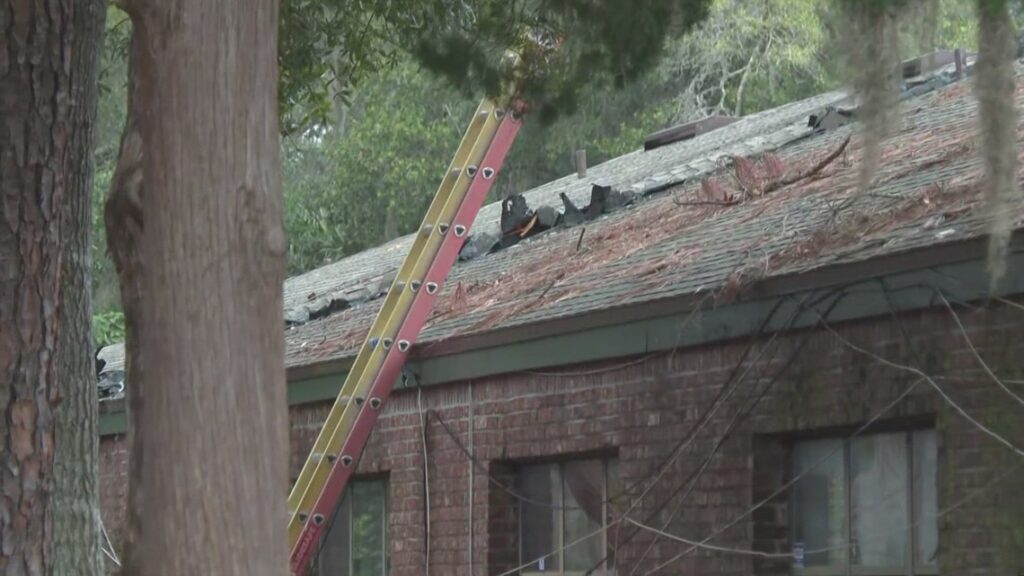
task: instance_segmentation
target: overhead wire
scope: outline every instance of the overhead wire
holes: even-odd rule
[[[981,355],[969,335],[960,317],[953,308],[945,296],[941,291],[937,291],[938,295],[951,315],[966,343],[970,351],[987,374],[996,384],[996,385],[1020,404],[1024,407],[1024,399],[1008,387],[995,373]]]
[[[722,551],[728,551],[758,556],[764,556],[763,552],[710,545],[707,543],[791,487],[801,479],[837,453],[840,447],[814,463],[766,498],[758,502],[744,513],[702,540],[691,540],[683,539],[660,530],[662,536],[692,544],[690,549],[657,566],[645,574],[652,574],[699,548]],[[846,442],[868,430],[879,419],[907,396],[924,380],[937,389],[945,400],[979,429],[1007,445],[1016,452],[1021,453],[1018,449],[971,417],[939,388],[931,377],[915,369],[893,363],[889,364],[894,367],[902,367],[916,372],[920,377],[912,383],[899,395],[849,436]],[[609,522],[606,526],[545,555],[499,575],[508,576],[579,543],[627,522],[635,525],[642,524],[637,528],[654,529],[624,515]],[[1021,468],[1021,463],[992,480],[983,488],[973,492],[962,500],[938,513],[937,517],[947,514],[969,502]],[[818,313],[818,319],[830,333],[837,335],[822,314]],[[825,552],[830,549],[821,549],[803,553]],[[848,341],[844,341],[848,345],[853,345]],[[784,370],[776,374],[777,378]],[[600,563],[607,561],[607,556]],[[846,340],[839,336],[840,341]],[[838,298],[832,306],[838,303]],[[869,352],[861,349],[857,351]],[[750,406],[756,406],[756,402]]]
[[[107,531],[101,514],[97,512],[98,521],[102,535],[104,539],[103,545],[101,545],[101,549],[104,555],[119,568],[122,566],[121,561],[115,549]]]
[[[430,501],[429,470],[429,458],[428,453],[426,417],[422,404],[422,388],[417,386],[417,408],[419,412],[421,428],[421,434],[423,461],[424,499],[425,510],[424,521],[425,542],[424,557],[425,570],[424,575],[429,576],[430,570],[431,542]]]
[[[645,573],[645,576],[652,574],[698,549],[703,548],[706,544],[744,519],[789,489],[804,477],[845,448],[845,444],[872,427],[877,421],[911,393],[923,380],[918,379],[913,382],[897,397],[877,412],[866,422],[849,435],[839,447],[826,454],[796,475],[772,493],[723,526],[715,530],[708,536],[698,541],[685,551]],[[501,573],[499,576],[509,576],[516,573],[577,544],[600,534],[629,520],[624,516],[609,521],[605,526],[539,557],[535,558],[512,569]],[[995,483],[993,480],[986,489]]]
[[[994,297],[993,300],[994,300],[1008,306],[1019,310],[1024,312],[1024,304],[1019,303],[1002,297]]]
[[[857,540],[833,546],[804,550],[804,557],[812,555],[851,548],[857,544],[878,540],[891,535],[891,531],[899,530],[904,531],[910,528],[919,528],[925,520],[940,519],[986,493],[1000,483],[1020,472],[1024,467],[1024,461],[1003,471],[980,488],[971,491],[968,495],[952,504],[933,513],[922,514],[920,518],[907,525],[893,524],[876,529],[870,534]],[[658,534],[663,537],[685,544],[696,546],[701,549],[731,554],[769,558],[796,558],[796,554],[789,552],[774,553],[745,548],[703,544],[697,540],[690,539],[647,525],[628,517],[625,521],[645,530]],[[905,487],[895,494],[905,494]]]
[[[1005,446],[1020,456],[1024,457],[1024,450],[1014,444],[976,419],[950,397],[946,391],[929,375],[918,368],[892,361],[855,344],[841,335],[826,322],[822,325],[838,340],[850,349],[875,360],[880,363],[900,371],[914,374],[929,384],[947,404],[979,430]]]
[[[576,371],[539,371],[531,370],[524,372],[531,375],[556,378],[561,377],[581,377],[609,373],[645,363],[655,358],[666,355],[671,356],[677,352],[683,331],[703,310],[704,304],[712,298],[713,294],[709,293],[701,298],[677,327],[675,340],[671,349],[650,353],[626,362],[590,370]]]
[[[654,507],[652,518],[656,515],[685,488],[686,492],[679,498],[663,524],[663,529],[667,529],[670,524],[717,453],[742,421],[748,417],[781,377],[789,369],[813,334],[810,330],[800,340],[795,349],[782,366],[754,398],[745,410],[737,411],[699,467],[658,505]],[[640,563],[650,553],[657,541],[656,537],[647,547],[631,573],[635,573]],[[806,309],[801,301],[801,305],[791,318],[787,327],[792,327]],[[839,294],[826,310],[825,314],[826,318],[842,298],[844,294]],[[775,332],[772,337],[762,350],[766,350],[772,343],[779,332]],[[627,542],[639,532],[636,531],[626,539]],[[764,369],[758,376],[759,381],[764,375]],[[757,363],[759,356],[752,365]],[[628,516],[628,511],[622,516]]]
[[[866,431],[914,390],[920,384],[921,378],[911,383],[905,390],[852,433],[843,439],[840,445],[791,478],[781,486],[770,494],[724,525],[712,531],[710,535],[700,540],[698,544],[706,544],[767,504],[785,492],[804,477],[826,461],[835,456],[855,437]],[[688,549],[657,565],[651,570],[645,572],[645,576],[652,574],[675,562],[698,549],[699,545],[693,545]]]
[[[917,368],[892,361],[855,344],[837,332],[821,314],[816,312],[823,327],[841,343],[852,350],[869,357],[882,364],[898,370],[914,374],[918,377],[900,396],[853,433],[846,441],[863,432],[883,414],[893,407],[922,382],[928,383],[947,404],[976,428],[1020,456],[1024,456],[1024,450],[989,428],[973,417],[947,394],[930,375]],[[830,453],[803,472],[789,481],[781,488],[767,498],[761,501],[742,515],[699,542],[705,543],[721,534],[780,494],[818,465],[834,454]],[[645,573],[645,576],[652,574],[696,550],[696,545],[658,565],[653,569]],[[890,312],[895,312],[890,305]]]
[[[738,380],[734,380],[760,337],[785,300],[781,298],[771,309],[752,338],[726,380],[717,393],[711,404],[701,415],[698,420],[670,451],[668,456],[659,466],[658,472],[639,496],[621,516],[624,517],[635,508],[660,480],[668,470],[709,422],[722,403],[727,400],[749,372],[749,367]],[[612,552],[607,553],[590,569],[584,575],[588,576],[612,558]],[[630,484],[621,494],[630,497],[632,489],[644,483],[650,476]],[[614,550],[618,550],[622,545],[619,540],[621,525],[616,526]],[[635,531],[625,538],[625,542],[631,540],[639,531]],[[750,366],[754,366],[765,348],[762,348],[757,358]],[[656,510],[668,503],[666,499]],[[681,330],[677,335],[677,345]]]

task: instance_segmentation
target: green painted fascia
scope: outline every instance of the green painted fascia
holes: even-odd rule
[[[827,310],[829,322],[848,321],[937,306],[935,290],[940,290],[952,301],[977,301],[989,298],[988,275],[983,260],[964,262],[895,274],[842,287],[843,298],[838,299],[838,288],[821,288],[794,294],[733,303],[694,313],[688,311],[614,325],[560,334],[411,361],[408,367],[420,385],[431,385],[527,370],[551,369],[576,364],[683,348],[747,336],[755,333],[804,328],[814,325]],[[333,400],[338,394],[346,376],[344,368],[334,373],[290,381],[288,385],[289,406]],[[1004,295],[1024,293],[1024,253],[1015,253],[1008,259],[1008,277],[997,294]],[[124,432],[124,413],[101,414],[101,435]]]
[[[335,398],[340,392],[346,373],[337,373],[306,379],[292,381],[288,383],[287,392],[287,398],[289,406],[303,404]]]
[[[100,413],[99,418],[98,427],[100,436],[116,435],[127,433],[127,412],[123,411]]]

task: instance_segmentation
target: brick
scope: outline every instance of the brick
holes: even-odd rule
[[[750,339],[679,351],[618,372],[564,379],[514,373],[473,382],[473,452],[493,476],[512,486],[515,464],[534,459],[572,458],[582,454],[617,454],[621,480],[627,484],[654,475],[680,438],[688,434],[720,391]],[[668,528],[674,533],[699,538],[727,522],[788,480],[788,444],[794,435],[857,427],[900,393],[909,382],[908,376],[866,360],[823,333],[815,335],[785,375],[781,376],[745,422],[726,440]],[[437,573],[467,574],[469,518],[473,518],[475,576],[500,572],[518,564],[518,507],[515,499],[487,480],[437,424],[428,427],[431,494],[432,562]],[[420,419],[410,393],[400,393],[385,409],[359,467],[359,473],[387,473],[389,482],[389,537],[393,575],[422,574],[424,499]],[[930,388],[921,384],[913,395],[881,420],[892,425],[906,418],[939,421],[939,508],[955,502],[985,485],[1009,463],[1003,449],[947,408]],[[984,375],[944,308],[901,317],[916,348],[950,358],[949,379],[941,383],[986,423],[1005,409],[1009,399]],[[940,565],[942,573],[1009,573],[1008,558],[993,528],[1001,505],[1012,501],[1013,481],[1005,490],[971,500],[940,521]],[[776,354],[767,351],[698,437],[632,514],[641,519],[657,510],[663,520],[679,500],[678,494],[665,508],[659,505],[698,467],[738,410],[748,407],[756,390],[767,384],[799,342],[802,334],[783,334],[774,343]],[[783,493],[724,535],[715,543],[768,551],[789,551],[788,493]],[[128,462],[128,443],[123,436],[103,438],[100,445],[102,514],[112,538],[120,542],[123,530]],[[1024,353],[1019,318],[992,310],[961,314],[969,333],[988,358],[1015,363],[1019,374]],[[918,359],[907,350],[899,327],[887,317],[835,325],[844,336],[885,356],[908,364]],[[790,571],[787,561],[737,558],[702,551],[672,566],[671,572],[782,575]],[[299,472],[330,402],[291,408],[290,465],[293,477]],[[425,406],[448,406],[439,413],[468,447],[469,411],[465,404],[449,406],[469,385],[458,383],[422,390]],[[680,551],[680,544],[660,539],[640,565],[640,573]],[[654,537],[642,533],[617,553],[621,563],[637,561]],[[472,511],[467,487],[473,471]],[[585,371],[608,363],[573,368]]]

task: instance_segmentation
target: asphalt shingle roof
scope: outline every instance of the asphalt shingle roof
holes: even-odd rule
[[[856,192],[861,140],[850,126],[815,135],[807,126],[808,114],[844,100],[843,92],[829,93],[748,117],[693,139],[646,152],[637,151],[590,168],[586,179],[568,176],[525,193],[530,206],[560,206],[559,194],[565,192],[579,207],[587,204],[593,183],[640,192],[665,189],[641,198],[636,204],[575,227],[562,226],[527,239],[512,247],[456,265],[417,344],[421,351],[443,340],[663,299],[705,294],[723,295],[760,279],[804,272],[830,264],[850,263],[925,246],[962,240],[984,234],[985,220],[980,198],[982,167],[976,144],[976,104],[966,81],[905,100],[902,126],[883,144],[881,165],[869,194]],[[375,292],[400,264],[412,240],[407,236],[285,281],[285,309],[301,307],[312,299],[364,290]],[[383,299],[377,298],[286,330],[287,366],[301,366],[348,357],[357,351]],[[848,147],[812,177],[760,194],[776,178],[762,154],[769,152],[788,177],[803,174],[837,151],[849,137]],[[729,206],[710,204],[723,191],[742,196],[732,156],[753,161],[751,196]],[[499,233],[500,202],[481,209],[473,232]],[[1024,226],[1024,204],[1014,205],[1015,227]],[[120,350],[104,350],[109,363],[120,364]]]
[[[691,180],[585,225],[548,231],[507,249],[456,266],[418,343],[422,347],[439,341],[655,300],[723,290],[764,277],[803,272],[829,264],[860,261],[886,254],[982,235],[985,228],[984,210],[979,208],[982,167],[975,145],[976,105],[966,81],[905,102],[903,126],[884,144],[882,165],[868,194],[857,194],[860,139],[849,126],[819,135],[808,135],[805,118],[812,109],[841,100],[842,94],[830,94],[751,117],[696,139],[650,152],[635,152],[592,169],[587,179],[564,178],[525,194],[532,206],[557,203],[557,192],[566,191],[577,204],[586,204],[592,182],[624,189],[659,186],[668,181]],[[378,299],[287,331],[288,365],[297,366],[353,355],[380,304]],[[799,174],[818,164],[852,135],[848,148],[815,176],[730,206],[695,204],[706,200],[698,179],[704,173],[722,189],[739,194],[731,166],[721,167],[722,159],[736,154],[757,161],[759,153],[774,150],[788,174]],[[359,276],[347,270],[379,271],[398,266],[407,238],[290,281],[289,287],[313,290]],[[491,205],[480,222],[484,228],[497,226],[497,205]],[[1015,206],[1016,226],[1024,225],[1024,211]],[[763,184],[767,177],[763,163],[756,166]],[[303,295],[292,291],[292,302]]]

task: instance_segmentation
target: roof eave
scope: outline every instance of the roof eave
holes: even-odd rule
[[[987,248],[987,236],[933,245],[889,254],[856,262],[830,265],[771,277],[755,282],[740,293],[740,301],[762,300],[844,286],[917,270],[927,270],[937,266],[984,260]],[[696,293],[644,302],[639,304],[613,307],[585,314],[514,326],[429,343],[428,347],[414,347],[410,359],[415,362],[519,343],[534,340],[688,312],[699,306],[706,299],[707,293]],[[320,362],[290,367],[287,372],[290,381],[346,372],[354,360],[354,355]],[[1011,253],[1024,252],[1024,230],[1018,230],[1012,238]]]

